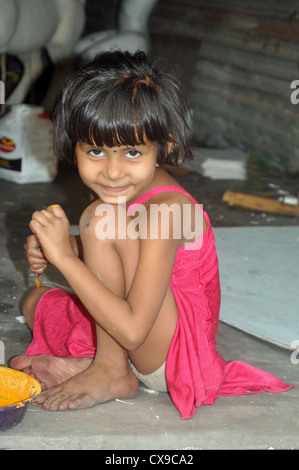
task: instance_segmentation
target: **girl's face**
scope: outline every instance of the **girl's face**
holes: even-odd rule
[[[145,144],[133,146],[104,147],[100,148],[95,145],[90,145],[85,143],[77,142],[76,147],[76,153],[78,170],[82,180],[91,190],[93,190],[104,203],[117,204],[120,197],[125,198],[127,204],[133,201],[147,190],[154,177],[156,169],[157,153],[157,144],[149,141],[145,139]]]

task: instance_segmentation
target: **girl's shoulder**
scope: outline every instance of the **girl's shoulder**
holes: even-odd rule
[[[152,203],[163,204],[161,203],[170,204],[192,204],[196,203],[195,199],[175,180],[172,176],[162,169],[158,169],[150,187],[148,189],[137,201],[144,201],[145,204]]]
[[[96,207],[99,205],[100,201],[99,199],[93,199],[95,200],[91,201],[89,205],[85,208],[80,217],[79,225],[80,233],[81,233],[90,227],[92,220],[95,216],[96,211]]]
[[[155,182],[159,184],[154,185],[137,200],[135,207],[141,204],[147,209],[147,217],[151,223],[157,223],[159,215],[165,221],[171,221],[172,226],[177,223],[176,228],[179,227],[183,232],[180,236],[182,243],[186,243],[186,236],[189,242],[194,241],[204,233],[207,227],[207,223],[201,205],[180,185],[171,178],[161,178]]]

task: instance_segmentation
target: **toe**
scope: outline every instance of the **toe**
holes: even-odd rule
[[[9,367],[13,369],[18,370],[31,369],[32,358],[29,356],[14,356],[9,362]]]

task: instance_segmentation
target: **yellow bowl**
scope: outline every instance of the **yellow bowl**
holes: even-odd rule
[[[29,403],[31,403],[41,391],[40,384],[34,379],[25,373],[12,369],[4,367],[0,367],[0,431],[10,429],[21,421],[27,410]]]

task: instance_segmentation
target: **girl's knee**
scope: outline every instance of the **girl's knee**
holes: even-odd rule
[[[132,230],[129,230],[132,218],[128,215],[125,204],[107,204],[96,201],[82,214],[80,222],[80,234],[82,239],[89,243],[92,241],[102,241],[107,244],[110,242],[115,243],[115,241],[136,238],[130,236]]]
[[[27,324],[29,328],[33,328],[35,314],[38,303],[41,298],[47,291],[51,289],[51,288],[43,286],[39,288],[35,288],[26,298],[23,305],[23,314],[25,318]]]

